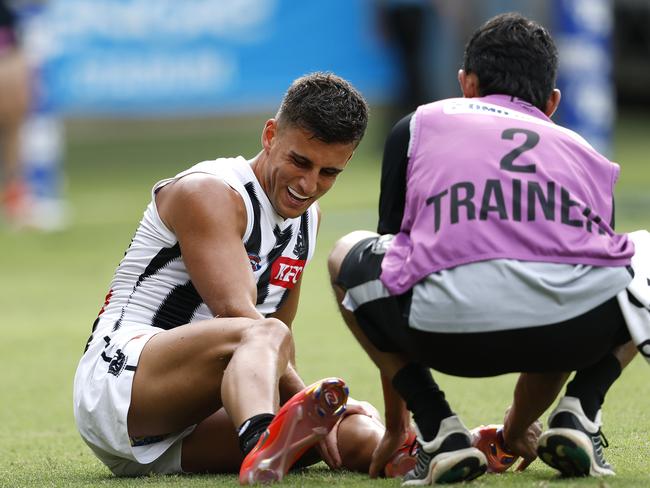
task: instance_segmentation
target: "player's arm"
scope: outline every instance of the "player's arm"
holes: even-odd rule
[[[297,312],[299,302],[301,282],[302,282],[302,276],[300,278],[291,290],[289,290],[288,295],[281,307],[277,311],[269,315],[272,317],[282,321],[291,328]]]
[[[296,393],[302,390],[305,386],[304,382],[297,373],[295,358],[295,348],[291,354],[290,361],[286,372],[280,379],[279,388],[280,400],[283,404]],[[290,290],[287,298],[281,307],[274,313],[270,316],[280,320],[291,328],[296,314],[299,300],[300,288],[302,279],[299,279],[294,288]]]
[[[271,316],[282,321],[291,328],[294,320],[297,313],[300,295],[300,292],[303,272],[300,278],[293,288],[289,291],[289,295],[280,308],[274,313]],[[321,219],[321,211],[317,201],[314,204],[316,209],[317,217],[317,234],[320,227]]]
[[[281,402],[285,402],[295,393],[302,390],[305,386],[304,382],[300,377],[297,372],[295,360],[295,348],[292,353],[286,373],[281,377],[279,386]],[[324,439],[319,442],[317,449],[320,456],[330,468],[337,469],[342,465],[342,461],[338,447],[336,428],[334,428]],[[302,280],[302,276],[291,291],[281,307],[272,316],[282,321],[290,327],[291,327],[295,318],[298,307]],[[320,227],[321,217],[320,207],[316,204],[318,228]]]
[[[281,307],[271,316],[280,320],[286,324],[291,328],[296,315],[298,308],[302,279],[302,274],[301,277],[293,288],[289,292],[288,296]],[[281,401],[286,401],[294,394],[304,388],[304,383],[297,373],[295,358],[295,349],[290,359],[290,365],[286,375],[281,378],[280,385],[280,391]],[[318,231],[320,226],[321,218],[321,212],[317,202],[315,203],[317,212]]]
[[[215,316],[263,318],[256,309],[256,288],[248,257],[242,242],[242,237],[245,231],[247,219],[244,203],[240,195],[223,181],[213,176],[201,173],[188,175],[162,188],[158,193],[156,199],[159,214],[164,223],[176,236],[179,242],[183,259],[194,286],[199,294]]]

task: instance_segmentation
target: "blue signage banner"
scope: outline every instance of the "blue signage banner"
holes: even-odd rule
[[[556,26],[554,34],[560,54],[560,62],[557,85],[563,93],[558,113],[563,124],[578,132],[598,150],[605,154],[611,154],[611,142],[615,113],[615,100],[612,76],[612,56],[611,41],[613,25],[612,5],[610,0],[555,0],[554,11]]]
[[[326,2],[302,2],[284,0],[51,0],[37,14],[29,16],[26,32],[28,46],[40,59],[44,103],[65,114],[82,115],[184,115],[266,110],[276,105],[291,80],[310,71],[333,71],[350,80],[372,101],[387,99],[396,83],[395,67],[389,51],[383,43],[374,21],[372,0],[330,0]]]

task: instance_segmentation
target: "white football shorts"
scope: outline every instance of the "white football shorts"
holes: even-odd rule
[[[194,430],[194,425],[182,431],[161,436],[133,439],[128,434],[127,417],[130,404],[133,378],[141,352],[148,340],[164,329],[148,326],[124,324],[118,331],[105,334],[95,332],[93,340],[79,362],[74,381],[73,403],[75,420],[81,436],[99,459],[117,476],[137,476],[153,473],[181,473],[181,454],[182,440]]]

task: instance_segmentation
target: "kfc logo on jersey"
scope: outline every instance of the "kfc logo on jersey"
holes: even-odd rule
[[[306,262],[305,260],[297,260],[282,256],[273,262],[272,266],[270,283],[274,285],[289,289],[293,288],[300,278]]]

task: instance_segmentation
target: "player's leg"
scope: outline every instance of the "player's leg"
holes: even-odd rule
[[[338,427],[337,435],[339,451],[343,462],[342,467],[348,470],[357,472],[368,473],[370,468],[373,454],[380,442],[386,430],[383,424],[379,418],[361,414],[355,414],[344,417]],[[407,438],[389,460],[384,469],[384,477],[402,477],[409,471],[415,467],[416,461],[417,448],[415,431],[411,430]]]
[[[429,368],[409,359],[408,352],[399,346],[401,341],[391,331],[405,327],[403,311],[396,297],[390,297],[379,280],[383,255],[390,244],[389,236],[378,237],[375,233],[355,232],[344,237],[335,244],[328,261],[328,265],[332,283],[343,318],[354,336],[406,403],[418,428],[418,440],[422,448],[418,452],[418,466],[406,476],[406,483],[414,484],[461,481],[475,478],[485,472],[486,462],[484,455],[472,446],[470,433],[457,416],[453,413],[442,392],[434,381]],[[348,293],[353,287],[356,293]],[[355,308],[354,313],[348,308]]]
[[[282,322],[272,319],[257,320],[224,318],[195,323],[159,333],[149,340],[142,351],[133,382],[128,419],[129,436],[134,437],[145,437],[168,434],[201,422],[225,405],[234,426],[238,426],[256,415],[274,413],[278,406],[278,380],[286,369],[292,345],[291,332]]]
[[[244,456],[239,447],[238,437],[232,422],[223,408],[222,408],[198,424],[194,431],[183,440],[181,465],[184,472],[193,473],[234,473],[238,472]],[[342,419],[337,429],[338,443],[344,468],[352,471],[367,472],[373,452],[384,432],[383,424],[368,416],[361,414],[352,414]],[[312,449],[300,459],[300,466],[308,466],[321,460],[316,450]]]
[[[224,394],[228,378],[236,385],[247,384],[246,388],[235,388],[240,402],[249,407],[265,396],[256,393],[267,385],[250,386],[251,378],[277,368],[264,364],[265,349],[276,340],[280,349],[282,334],[274,333],[271,326],[263,330],[245,319],[223,319],[192,325],[185,331],[183,327],[155,335],[144,348],[135,377],[129,419],[130,434],[134,437],[152,436],[156,433],[178,430],[194,423],[198,424],[194,431],[183,440],[182,469],[188,472],[230,472],[238,470],[243,458],[235,428],[256,413],[251,407],[236,420],[231,420],[223,408],[219,409],[220,389]],[[366,470],[377,440],[383,433],[383,426],[374,425],[370,418],[360,415],[350,415],[342,423],[340,427],[345,468],[356,469],[365,464]],[[156,377],[166,379],[163,390],[158,383],[154,388],[151,384]],[[257,407],[257,413],[278,409],[269,410],[262,404]],[[277,394],[277,388],[266,394],[267,398]],[[243,371],[245,378],[237,380],[235,375]],[[266,379],[265,383],[277,383],[277,379]],[[357,449],[363,439],[366,449]],[[235,397],[234,408],[239,408]],[[213,343],[213,349],[206,346]],[[190,383],[188,377],[194,378]]]
[[[240,468],[239,479],[241,485],[273,482],[281,480],[292,466],[312,447],[326,436],[334,428],[344,412],[348,396],[348,389],[344,381],[339,378],[330,377],[318,381],[306,387],[284,403],[265,431],[244,459]],[[248,426],[244,426],[239,429],[240,439],[242,433]]]
[[[236,430],[225,409],[221,408],[198,424],[193,432],[187,437],[183,439],[181,464],[183,472],[192,473],[238,473],[244,455],[240,449]]]
[[[368,472],[373,453],[385,431],[383,425],[373,418],[359,414],[347,416],[343,419],[338,427],[337,439],[340,453],[344,468],[353,471],[364,472]]]

